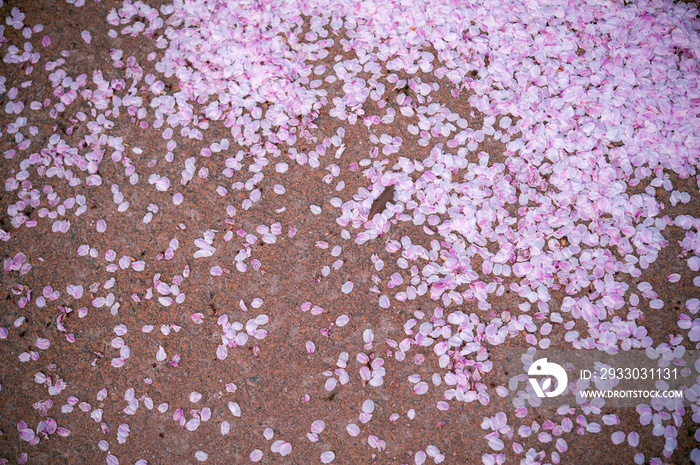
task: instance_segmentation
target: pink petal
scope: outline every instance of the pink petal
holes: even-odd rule
[[[626,434],[622,431],[617,431],[612,434],[611,437],[613,444],[617,445],[623,442],[625,439]]]
[[[325,422],[321,420],[317,420],[312,423],[310,430],[314,433],[321,433],[325,428]]]

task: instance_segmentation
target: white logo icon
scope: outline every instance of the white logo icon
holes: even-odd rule
[[[563,393],[567,386],[568,382],[568,377],[566,372],[563,367],[556,363],[547,361],[547,358],[542,358],[535,361],[528,370],[529,381],[538,397],[542,398],[546,396],[549,397],[554,397]],[[545,392],[551,385],[551,376],[557,380],[557,386],[555,390],[550,392]],[[531,377],[534,376],[547,376],[540,385],[539,380]]]

